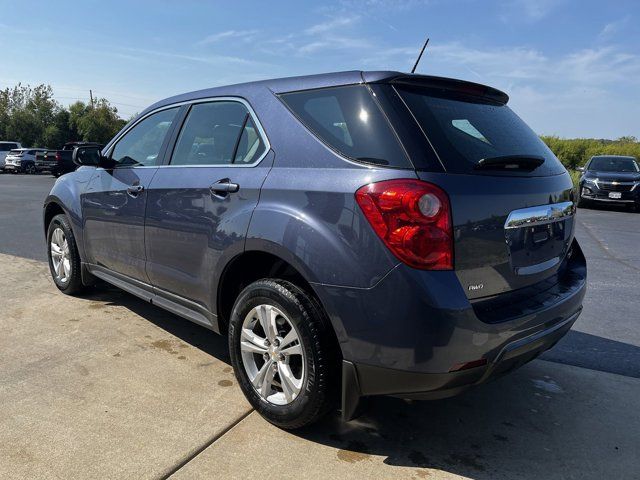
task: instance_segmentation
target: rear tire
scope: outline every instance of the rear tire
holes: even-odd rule
[[[57,288],[62,292],[69,295],[76,294],[83,290],[83,285],[81,275],[81,262],[74,235],[67,216],[63,214],[59,214],[54,216],[49,225],[47,231],[47,244],[48,262],[53,280]]]
[[[338,349],[329,323],[319,304],[309,294],[290,282],[274,279],[263,279],[250,284],[240,293],[234,305],[229,326],[229,348],[235,375],[244,394],[253,407],[269,422],[283,429],[297,429],[318,421],[336,405],[340,374]]]
[[[28,174],[32,175],[36,173],[36,170],[35,165],[31,164],[30,164],[25,167],[25,173]]]

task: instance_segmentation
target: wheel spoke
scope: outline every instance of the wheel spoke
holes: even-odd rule
[[[254,387],[260,391],[265,380],[267,378],[268,372],[273,370],[272,367],[273,362],[271,360],[267,360],[263,365],[258,372],[255,377],[251,380]]]
[[[260,393],[265,399],[269,396],[272,389],[272,385],[274,378],[275,374],[275,370],[271,364],[267,370],[262,384],[260,387]],[[264,362],[267,363],[273,363],[271,362]]]
[[[281,380],[281,384],[284,396],[287,402],[291,402],[300,391],[300,386],[297,379],[294,377],[293,373],[290,368],[287,364],[279,363],[278,366],[278,372]]]
[[[290,347],[280,350],[280,352],[286,355],[302,355],[302,349],[300,344],[297,344]]]
[[[265,339],[257,335],[251,330],[247,328],[243,328],[241,335],[241,350],[243,351],[261,354],[266,353],[267,349],[264,344]]]
[[[69,277],[71,268],[70,267],[70,262],[68,259],[64,259],[62,262],[63,265],[64,277],[66,279]]]
[[[276,338],[277,334],[277,328],[275,320],[277,315],[277,313],[273,307],[269,305],[261,305],[258,309],[258,317],[261,325],[269,341],[273,343]]]

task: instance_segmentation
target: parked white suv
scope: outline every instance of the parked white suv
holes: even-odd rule
[[[5,159],[8,153],[12,150],[22,148],[22,145],[18,142],[0,141],[0,171],[4,171],[5,163]]]
[[[45,152],[47,149],[29,148],[20,148],[9,151],[5,159],[4,171],[6,172],[36,174],[37,172],[35,162],[35,156],[37,152]]]

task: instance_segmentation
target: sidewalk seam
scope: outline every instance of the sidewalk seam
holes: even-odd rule
[[[199,455],[218,440],[240,423],[252,413],[255,412],[253,408],[248,411],[237,418],[236,420],[219,432],[215,434],[201,446],[197,448],[194,452],[188,455],[184,459],[164,473],[159,476],[159,480],[167,480]]]

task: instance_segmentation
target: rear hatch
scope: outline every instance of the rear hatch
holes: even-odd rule
[[[437,78],[412,76],[396,79],[386,93],[409,110],[406,122],[416,121],[425,140],[425,148],[434,150],[437,165],[421,163],[421,155],[412,157],[419,178],[437,184],[447,192],[451,202],[454,230],[454,266],[462,285],[470,299],[494,295],[526,287],[541,282],[557,273],[571,245],[574,227],[573,187],[570,177],[560,162],[531,129],[506,105],[508,97],[500,91],[480,85]]]

